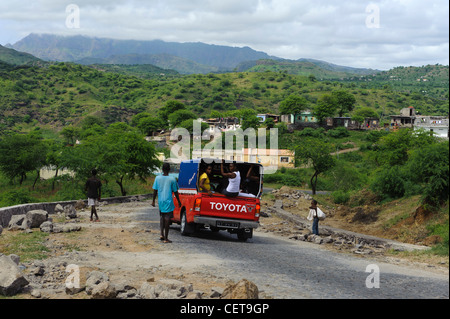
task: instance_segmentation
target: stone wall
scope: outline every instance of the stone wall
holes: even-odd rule
[[[63,207],[67,205],[75,205],[76,199],[71,201],[52,202],[46,203],[37,203],[25,204],[7,207],[0,208],[0,226],[4,227],[4,228],[8,226],[11,216],[25,214],[30,211],[35,210],[46,210],[50,215],[54,213],[56,205],[59,204]],[[143,200],[147,199],[152,198],[153,194],[145,194],[143,195],[137,195],[117,197],[106,198],[101,200],[102,203],[109,204],[114,204],[128,202],[132,201],[135,199]],[[84,200],[85,204],[87,204],[87,200]]]

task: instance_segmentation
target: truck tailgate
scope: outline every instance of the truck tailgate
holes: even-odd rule
[[[255,216],[257,209],[257,205],[260,205],[259,199],[255,198],[238,197],[234,198],[227,197],[221,194],[215,194],[211,195],[203,194],[202,198],[201,209],[196,214],[196,215],[226,218],[250,220],[259,221],[259,214]]]

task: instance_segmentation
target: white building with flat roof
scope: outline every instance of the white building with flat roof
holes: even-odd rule
[[[435,133],[437,137],[449,139],[449,120],[447,117],[437,116],[416,116],[414,128],[415,130],[422,129]]]

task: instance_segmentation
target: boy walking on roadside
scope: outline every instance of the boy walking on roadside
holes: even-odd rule
[[[158,196],[158,204],[160,212],[160,221],[161,235],[160,239],[165,243],[172,243],[168,238],[170,220],[173,216],[173,212],[175,208],[172,193],[174,193],[178,202],[179,207],[181,207],[181,204],[178,193],[178,186],[176,181],[174,177],[169,176],[170,168],[170,163],[164,163],[162,168],[163,174],[156,177],[153,186],[154,191],[153,196],[152,206],[155,207],[155,201]]]
[[[91,171],[92,175],[87,181],[85,185],[85,189],[87,192],[88,200],[88,204],[91,208],[91,214],[90,221],[93,221],[93,215],[95,215],[96,220],[94,221],[99,222],[99,219],[97,214],[96,207],[101,199],[101,188],[102,184],[100,180],[96,177],[97,173],[96,168]]]

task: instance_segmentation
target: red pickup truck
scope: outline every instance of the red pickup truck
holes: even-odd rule
[[[241,175],[241,188],[238,197],[230,197],[222,194],[222,190],[227,187],[228,179],[221,174],[221,164],[226,171],[229,164],[218,159],[195,159],[181,162],[178,180],[181,208],[177,202],[172,221],[181,225],[181,235],[189,235],[201,228],[208,228],[212,231],[226,230],[231,233],[236,234],[240,240],[244,241],[253,236],[253,230],[259,226],[260,204],[260,197],[262,193],[263,173],[263,167],[259,164],[239,162],[233,162]],[[213,168],[209,178],[210,180],[211,192],[201,192],[199,186],[199,178],[210,164]]]

